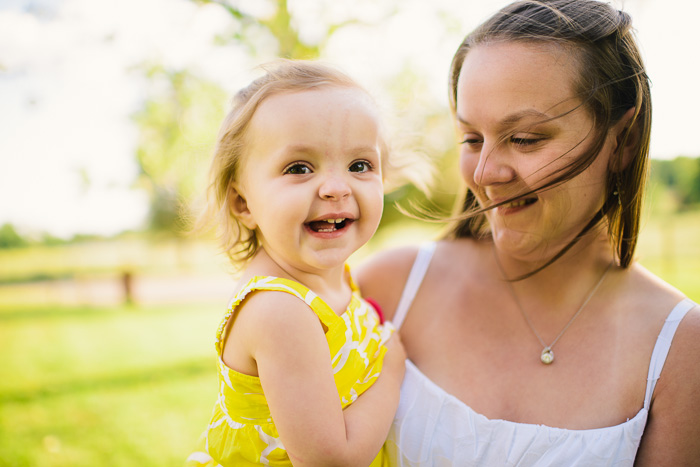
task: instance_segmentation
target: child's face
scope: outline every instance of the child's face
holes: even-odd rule
[[[266,99],[258,108],[250,123],[247,136],[248,146],[236,187],[245,202],[240,219],[250,228],[255,228],[267,253],[282,267],[307,272],[316,272],[342,266],[350,255],[369,240],[379,224],[383,207],[383,190],[380,155],[381,137],[376,109],[370,99],[359,89],[328,86],[313,90],[275,95]]]

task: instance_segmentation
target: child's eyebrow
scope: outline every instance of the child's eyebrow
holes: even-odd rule
[[[291,144],[285,147],[284,152],[290,154],[306,154],[311,155],[324,152],[323,148],[306,144]],[[353,156],[370,153],[377,154],[381,153],[380,145],[378,144],[372,146],[364,145],[351,148],[350,152]]]
[[[360,155],[370,153],[376,154],[380,154],[381,152],[379,145],[378,143],[377,145],[373,146],[359,146],[355,148],[353,148],[352,153],[354,155]]]
[[[285,147],[285,152],[290,153],[306,153],[310,154],[316,152],[317,152],[318,148],[305,144],[290,144]]]

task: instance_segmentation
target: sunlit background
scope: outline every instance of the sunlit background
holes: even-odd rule
[[[234,92],[260,73],[254,67],[278,57],[321,58],[343,69],[367,87],[380,102],[398,150],[429,155],[440,171],[431,203],[447,209],[457,189],[452,129],[447,108],[446,75],[452,55],[463,36],[507,1],[493,0],[0,0],[0,387],[0,466],[180,465],[206,423],[215,393],[212,336],[230,289],[230,269],[210,238],[185,235],[186,219],[204,188],[204,175],[218,126]],[[630,0],[614,4],[632,14],[653,87],[652,175],[639,253],[639,261],[698,301],[700,297],[700,139],[698,135],[700,100],[697,23],[700,4],[691,0]],[[353,262],[378,249],[434,237],[439,227],[406,220],[392,207],[395,201],[423,198],[411,187],[387,194],[387,210],[378,236]]]

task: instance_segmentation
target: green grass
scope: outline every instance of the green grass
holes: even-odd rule
[[[0,367],[0,466],[181,466],[206,424],[216,396],[216,373],[213,334],[223,309],[209,306],[201,309],[195,307],[134,309],[122,308],[0,310],[0,354],[4,363]]]

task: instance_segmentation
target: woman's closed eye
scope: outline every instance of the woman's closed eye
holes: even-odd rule
[[[546,139],[544,136],[538,135],[532,135],[524,136],[514,135],[510,137],[510,143],[516,146],[523,148],[534,146]],[[465,145],[472,147],[476,147],[484,143],[483,138],[479,137],[481,136],[466,134],[459,143]]]
[[[312,168],[307,163],[299,162],[293,162],[285,167],[282,174],[299,175],[303,175],[312,173]]]
[[[525,148],[534,146],[546,139],[545,137],[537,135],[523,136],[519,136],[515,135],[510,138],[511,143],[517,146]]]
[[[468,134],[464,134],[460,142],[460,144],[461,144],[469,146],[475,146],[483,143],[483,138],[480,137],[476,135]]]

